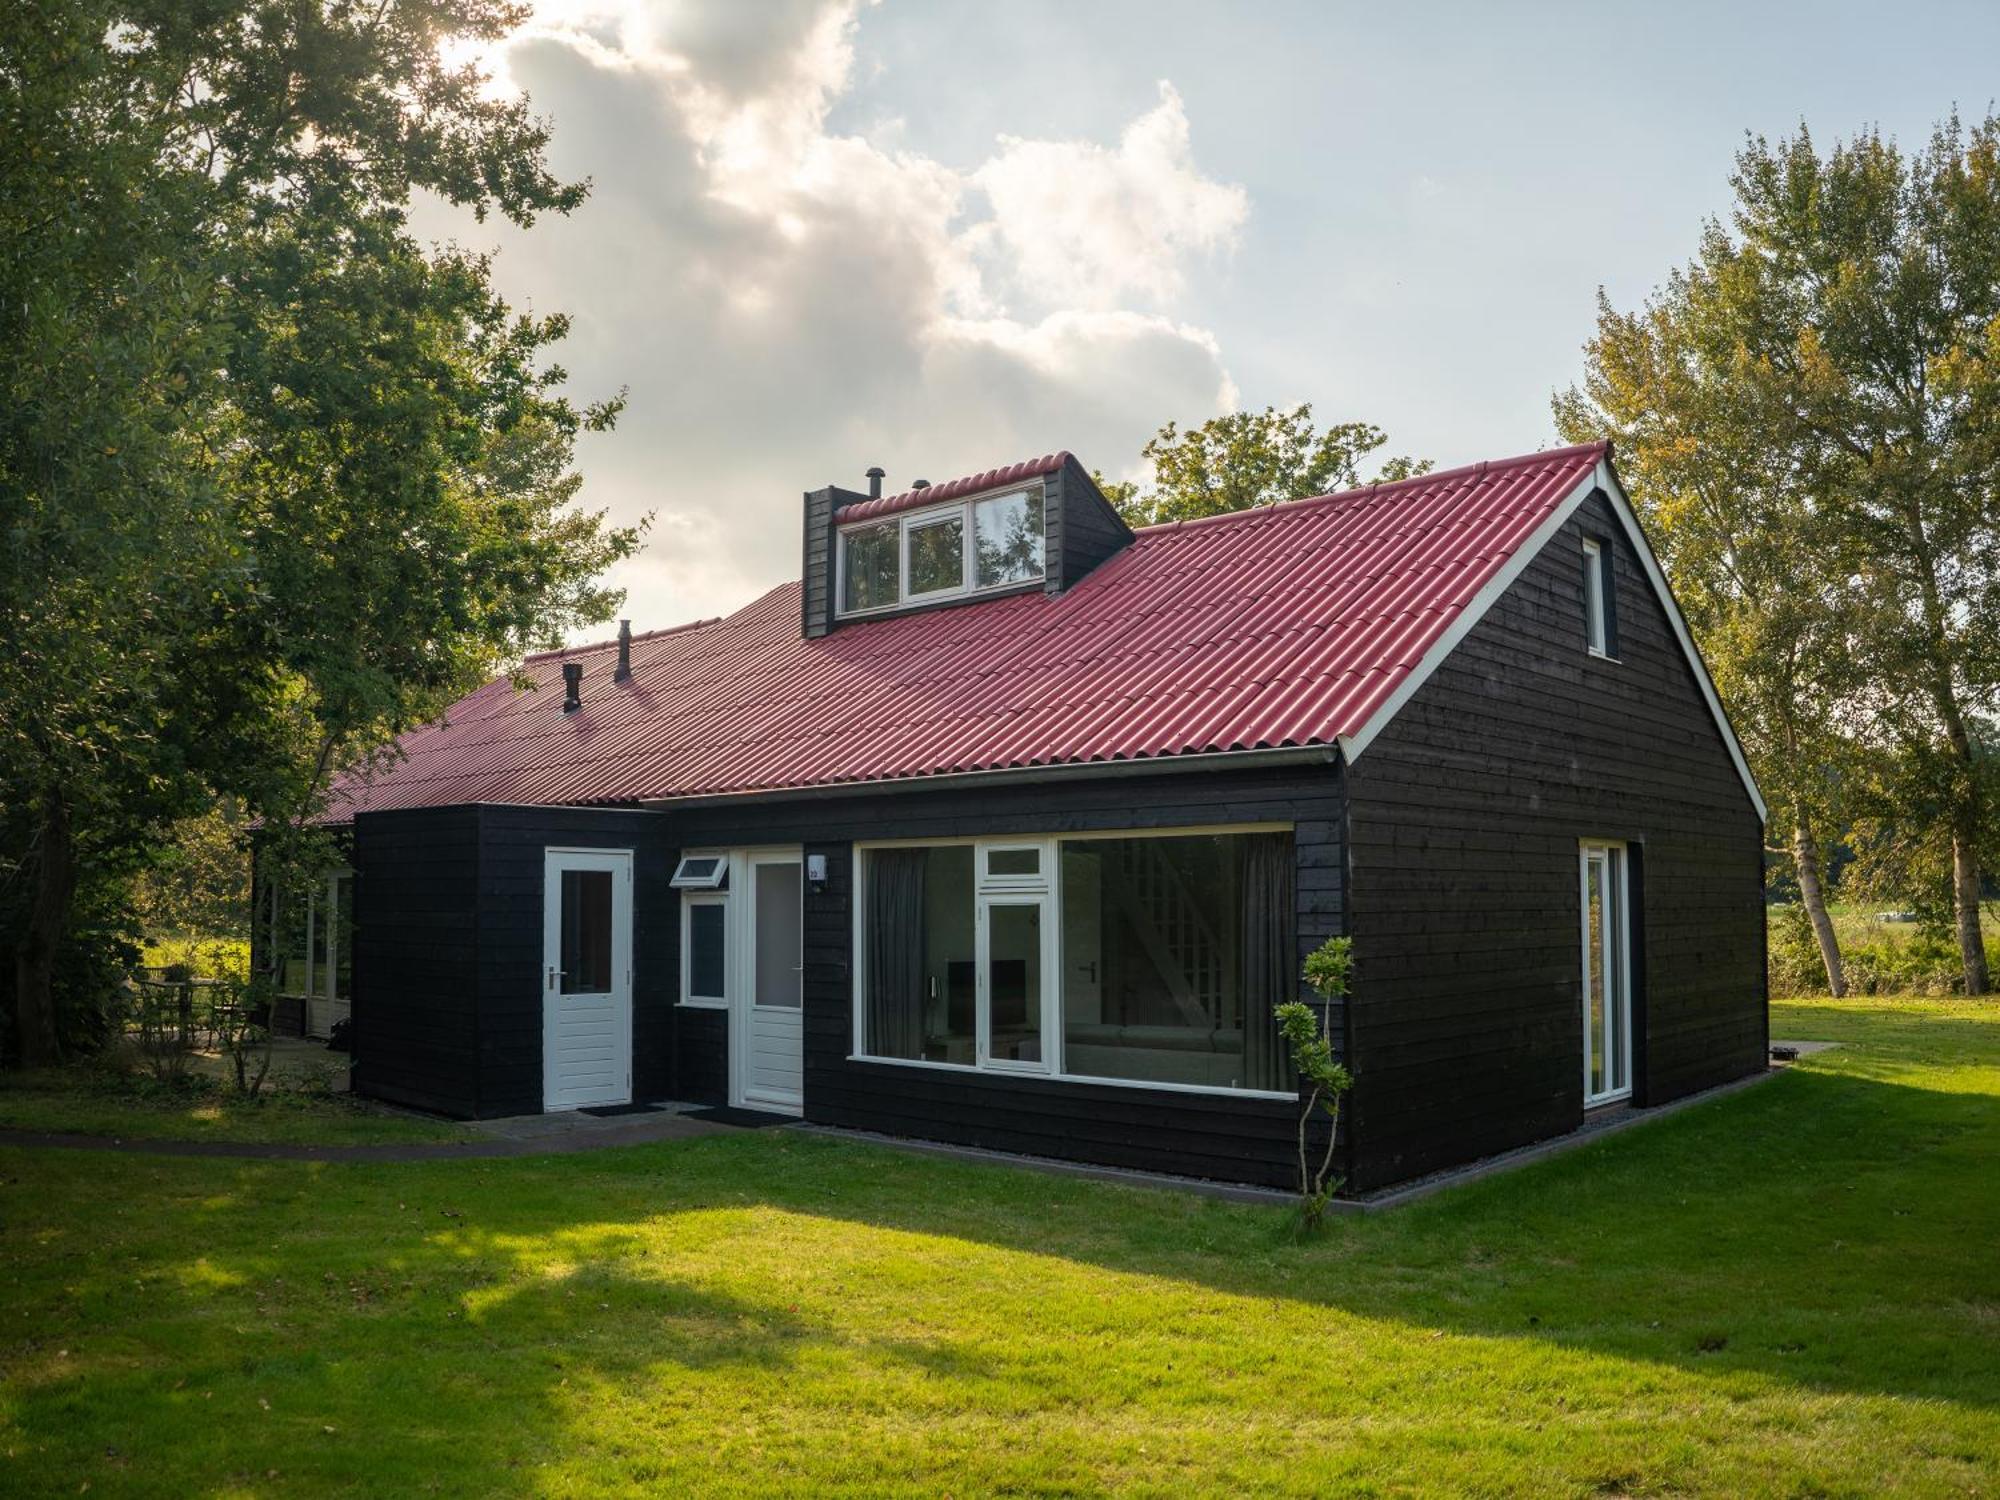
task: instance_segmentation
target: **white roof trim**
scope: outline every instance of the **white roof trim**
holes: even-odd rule
[[[1401,684],[1359,731],[1338,741],[1349,764],[1356,760],[1443,663],[1592,493],[1602,490],[1623,528],[1682,649],[1744,787],[1761,820],[1769,819],[1766,805],[1663,572],[1608,461],[1603,459],[1556,507],[1469,602]]]

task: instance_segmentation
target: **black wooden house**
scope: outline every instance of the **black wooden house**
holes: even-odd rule
[[[1225,517],[1129,531],[1068,454],[887,497],[828,488],[804,497],[803,576],[726,618],[532,658],[414,735],[391,770],[341,784],[332,816],[351,825],[351,870],[329,878],[325,930],[306,941],[305,988],[351,1010],[359,1092],[467,1118],[652,1100],[728,1103],[824,1124],[1081,1161],[1284,1186],[1291,1182],[1296,1094],[1270,1019],[1274,1002],[1301,995],[1300,958],[1332,933],[1353,937],[1357,984],[1335,1027],[1357,1082],[1343,1144],[1350,1186],[1361,1191],[1578,1128],[1590,1109],[1651,1106],[1760,1070],[1767,1048],[1761,885],[1762,803],[1718,700],[1602,445],[1538,454]],[[284,924],[259,960],[288,976]]]

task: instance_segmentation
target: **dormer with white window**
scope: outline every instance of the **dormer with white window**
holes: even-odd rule
[[[1131,533],[1074,457],[1062,453],[934,486],[919,481],[903,493],[887,496],[831,488],[806,494],[802,629],[816,637],[848,621],[961,604],[1027,591],[1061,592],[1131,540]],[[871,490],[879,490],[880,471],[871,471]]]

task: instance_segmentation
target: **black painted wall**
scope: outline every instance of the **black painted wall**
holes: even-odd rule
[[[355,938],[355,1089],[364,1094],[455,1116],[485,1118],[539,1112],[543,1104],[542,995],[544,851],[549,847],[633,849],[633,1094],[639,1100],[677,1095],[678,906],[669,885],[675,857],[663,815],[633,810],[477,805],[361,814],[355,821],[358,917]]]
[[[479,1115],[489,1117],[540,1112],[542,1104],[544,854],[549,847],[632,849],[633,853],[633,1096],[637,1101],[670,1097],[674,1094],[674,1008],[678,985],[678,907],[669,884],[677,852],[667,841],[667,820],[655,813],[610,809],[487,806],[481,808],[479,963]]]
[[[1766,1047],[1760,823],[1663,611],[1605,500],[1593,497],[1349,769],[1356,1088],[1352,1106],[1355,1185],[1363,1190],[1576,1128],[1583,1116],[1578,840],[1594,835],[1638,842],[1639,989],[1636,995],[1635,1103],[1654,1104],[1761,1069]],[[1584,641],[1581,543],[1586,534],[1605,542],[1614,561],[1619,661],[1590,658]]]
[[[354,821],[355,912],[352,1019],[353,1053],[351,1085],[356,1093],[458,1117],[478,1114],[479,808],[462,806],[361,814]]]
[[[836,568],[834,553],[834,513],[843,506],[868,499],[867,495],[832,486],[804,494],[801,589],[802,631],[806,638],[823,637],[833,626],[836,601],[834,595]]]
[[[1073,456],[1045,480],[1045,524],[1046,592],[1057,593],[1073,586],[1091,571],[1133,540],[1133,534],[1098,489],[1088,473]]]
[[[1300,956],[1339,929],[1342,897],[1341,778],[1337,762],[1310,766],[1094,778],[956,791],[883,791],[864,798],[800,799],[673,813],[677,841],[687,847],[796,842],[828,859],[828,885],[805,896],[805,1117],[812,1122],[1078,1161],[1279,1186],[1293,1185],[1296,1107],[1292,1102],[852,1061],[852,842],[857,839],[955,837],[1293,821],[1298,860],[1296,928]]]

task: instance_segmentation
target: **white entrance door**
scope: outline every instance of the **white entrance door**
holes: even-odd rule
[[[791,1113],[802,1113],[803,975],[803,927],[801,861],[796,851],[776,854],[751,853],[743,860],[748,898],[743,948],[747,961],[741,983],[732,986],[732,1102],[741,1107]]]
[[[544,1109],[552,1111],[631,1102],[632,991],[631,852],[551,849],[545,853],[544,986]]]
[[[1625,847],[1612,843],[1584,843],[1580,851],[1584,1090],[1587,1107],[1630,1096],[1631,1034],[1630,933]]]

